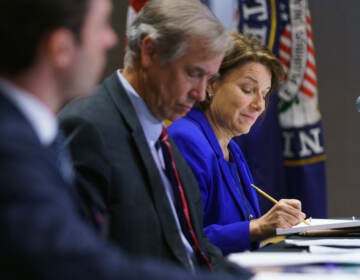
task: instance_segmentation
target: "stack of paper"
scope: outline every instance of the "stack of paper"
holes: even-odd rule
[[[294,273],[272,272],[260,272],[262,273],[258,273],[252,278],[250,279],[255,280],[306,280],[310,279],[315,280],[340,280],[338,279],[345,280],[359,280],[359,276],[355,274],[344,273],[340,273],[340,272],[332,275],[328,273],[302,273],[304,274]]]
[[[297,252],[274,252],[256,253],[247,252],[243,253],[239,253],[231,254],[228,257],[229,260],[247,268],[261,267],[280,266],[300,265],[311,264],[329,263],[344,264],[351,264],[360,265],[360,253],[329,254],[315,254],[304,252],[303,253]]]
[[[355,253],[360,254],[360,238],[353,239],[355,238],[340,239],[322,238],[320,239],[306,239],[302,240],[296,239],[287,239],[283,242],[288,245],[302,247],[308,247],[310,253],[327,254],[336,253],[340,254],[341,253]]]
[[[304,224],[306,223],[301,223],[293,227],[284,229],[285,228],[276,228],[276,235],[287,235],[300,233],[334,229],[346,229],[351,230],[354,232],[360,232],[360,220],[350,220],[328,219],[307,219],[307,221],[311,225]]]

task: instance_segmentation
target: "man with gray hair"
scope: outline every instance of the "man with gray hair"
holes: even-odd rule
[[[229,267],[219,250],[205,237],[202,228],[202,201],[195,178],[172,140],[167,137],[164,120],[175,120],[190,110],[194,103],[204,99],[207,82],[216,76],[225,52],[231,48],[232,44],[225,29],[208,9],[200,1],[188,0],[152,0],[146,4],[128,31],[128,47],[125,57],[125,68],[117,71],[103,81],[95,95],[73,101],[64,108],[59,116],[61,124],[67,135],[76,171],[77,184],[84,212],[84,217],[103,235],[132,255],[148,257],[174,263],[191,271],[203,268],[215,271],[224,271]]]

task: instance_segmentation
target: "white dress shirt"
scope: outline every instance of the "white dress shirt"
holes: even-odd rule
[[[54,141],[58,130],[58,123],[55,115],[50,111],[48,107],[44,104],[37,98],[25,90],[18,87],[12,83],[4,79],[0,79],[0,86],[3,90],[2,92],[7,96],[20,111],[29,122],[32,127],[39,138],[40,142],[45,146],[47,146]]]

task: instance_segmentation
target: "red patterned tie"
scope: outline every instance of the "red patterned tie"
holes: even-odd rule
[[[172,153],[167,131],[164,126],[159,139],[160,145],[163,153],[165,164],[165,172],[173,188],[175,204],[182,229],[183,233],[186,235],[192,246],[198,260],[206,264],[212,272],[212,266],[210,260],[206,255],[201,248],[198,240],[192,225],[188,206],[187,202],[181,181],[176,166]]]

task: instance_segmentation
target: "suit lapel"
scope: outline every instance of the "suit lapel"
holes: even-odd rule
[[[235,160],[238,171],[244,186],[244,193],[253,207],[255,212],[256,217],[261,217],[259,203],[257,198],[257,194],[256,191],[249,185],[253,184],[253,180],[252,176],[245,159],[241,151],[239,146],[232,140],[229,145],[231,151],[235,157],[234,161]]]
[[[236,185],[228,165],[225,159],[222,151],[218,141],[215,134],[214,134],[213,130],[204,114],[197,109],[193,109],[188,113],[187,117],[188,117],[199,125],[213,150],[216,155],[221,173],[222,177],[226,187],[233,198],[233,199],[240,211],[243,215],[245,219],[248,219],[246,215],[247,211],[244,204],[241,199],[239,193],[237,192]]]
[[[13,102],[7,95],[4,90],[0,87],[0,101],[1,107],[5,108],[10,112],[8,113],[14,117],[14,118],[18,119],[19,123],[23,123],[24,125],[23,129],[27,128],[25,129],[31,134],[31,138],[39,145],[42,145],[40,141],[40,139],[33,127],[29,121],[23,113]]]
[[[48,161],[48,164],[52,166],[55,171],[56,176],[59,177],[59,180],[63,181],[63,186],[66,191],[68,191],[72,198],[76,197],[75,189],[73,185],[66,181],[64,177],[63,177],[55,163],[56,162],[55,158],[56,156],[52,150],[48,147],[45,147],[41,142],[39,137],[34,129],[32,125],[27,118],[19,108],[15,105],[11,99],[7,97],[3,89],[0,88],[0,106],[1,110],[7,110],[9,115],[13,116],[12,117],[11,123],[16,123],[15,129],[21,131],[29,137],[26,138],[32,141],[34,149],[37,148],[39,152],[39,156],[43,156],[44,160]]]
[[[124,88],[120,82],[116,72],[104,81],[104,86],[119,112],[121,114],[129,128],[132,139],[139,153],[143,163],[143,168],[147,176],[149,184],[147,186],[152,195],[153,199],[166,241],[174,254],[185,266],[189,266],[184,246],[180,238],[177,226],[174,219],[163,183],[147,142],[141,125],[134,108]]]

